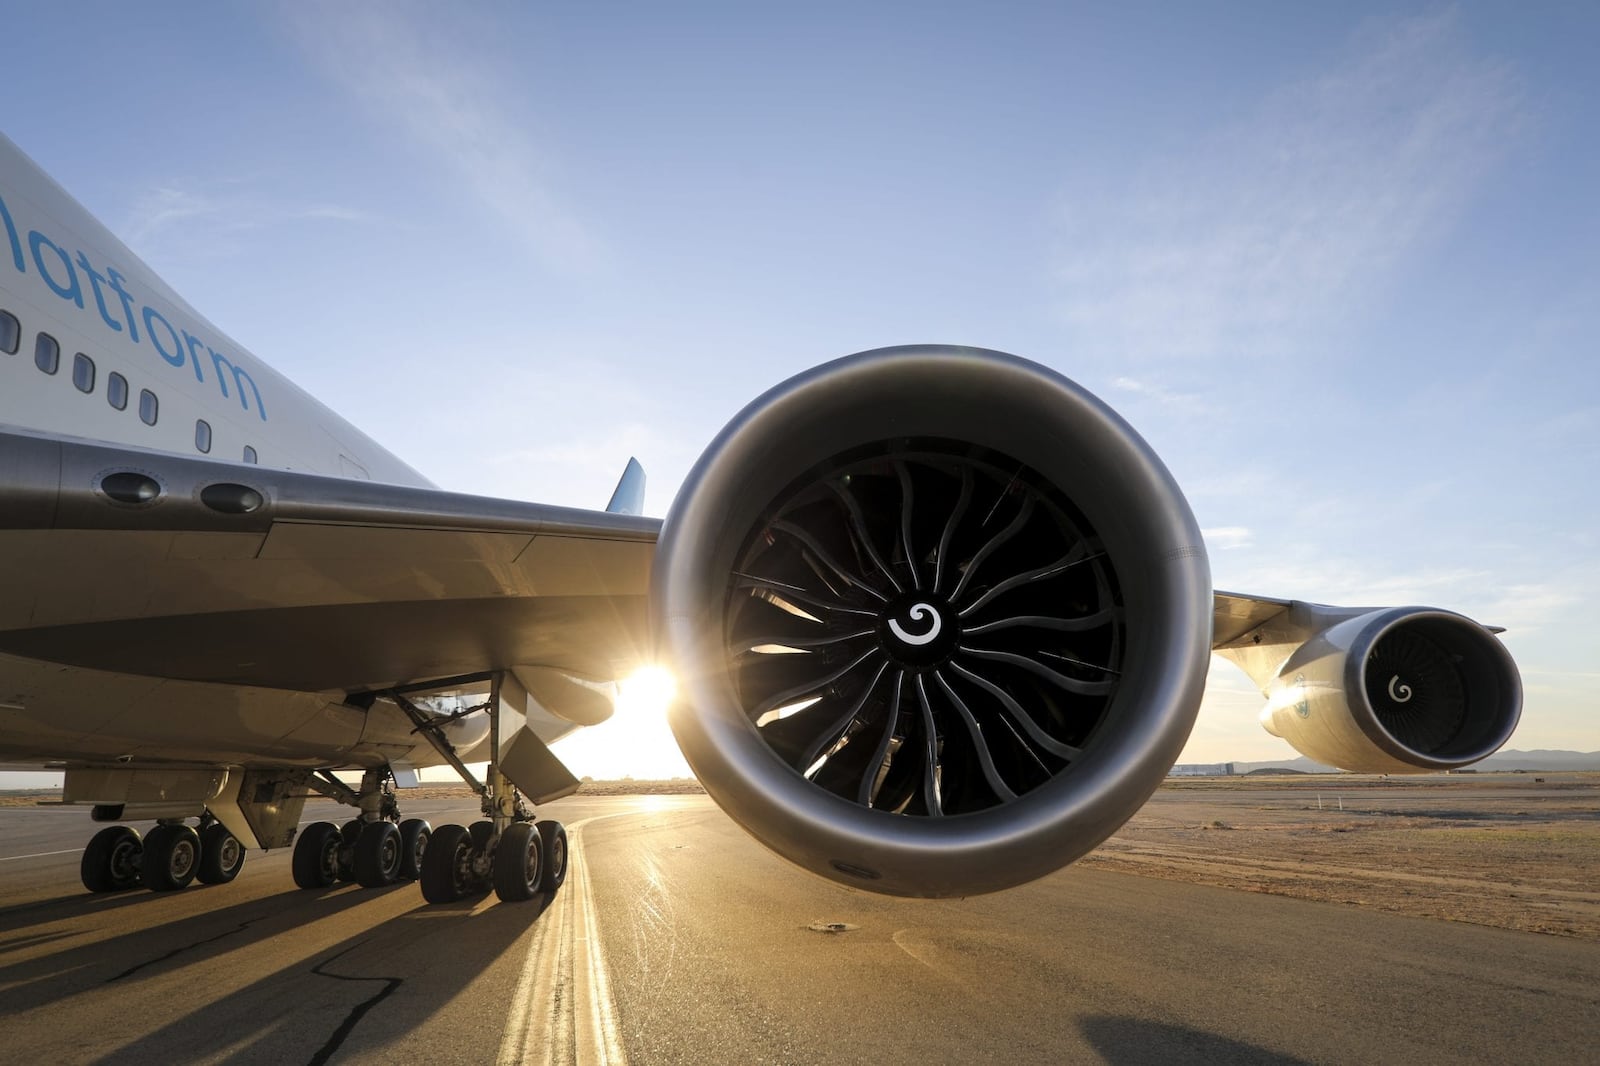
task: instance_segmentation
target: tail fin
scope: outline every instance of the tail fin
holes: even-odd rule
[[[636,458],[631,457],[605,509],[607,512],[632,515],[642,515],[642,509],[646,479],[644,470]]]

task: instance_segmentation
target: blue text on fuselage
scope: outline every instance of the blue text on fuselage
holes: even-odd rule
[[[251,399],[262,422],[268,417],[256,383],[247,371],[185,328],[175,327],[159,310],[137,299],[126,287],[126,277],[112,266],[98,271],[81,249],[72,257],[61,245],[39,230],[28,229],[25,238],[20,232],[4,199],[0,196],[0,223],[9,242],[10,258],[17,271],[27,275],[29,258],[40,279],[57,297],[72,303],[81,311],[88,312],[80,271],[88,280],[98,318],[104,328],[123,335],[128,342],[141,345],[145,338],[167,364],[177,369],[190,364],[197,381],[204,383],[203,356],[208,358],[223,397],[230,396],[229,377],[242,409],[251,410]],[[108,302],[108,292],[115,299]]]

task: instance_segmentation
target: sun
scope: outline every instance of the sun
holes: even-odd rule
[[[664,716],[676,691],[676,681],[666,668],[655,665],[645,665],[621,681],[619,694],[616,704],[616,715],[628,717]]]
[[[553,750],[576,775],[605,779],[628,778],[647,779],[691,776],[669,727],[666,711],[677,689],[672,673],[658,666],[645,666],[621,681],[614,715],[609,720],[556,741]]]

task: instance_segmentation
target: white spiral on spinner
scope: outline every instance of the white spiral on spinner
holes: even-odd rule
[[[933,620],[932,626],[925,634],[915,635],[905,630],[896,619],[889,619],[888,627],[896,638],[909,645],[918,646],[926,645],[936,639],[942,628],[942,619],[930,603],[919,602],[912,605],[907,612],[908,618],[913,621],[920,621],[924,618],[931,616]]]
[[[1392,676],[1388,685],[1388,695],[1395,703],[1406,703],[1412,698],[1413,692],[1411,687],[1401,682],[1398,675]]]

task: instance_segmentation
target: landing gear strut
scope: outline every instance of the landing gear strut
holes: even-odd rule
[[[479,794],[485,818],[468,828],[457,825],[440,826],[421,859],[419,879],[424,897],[429,903],[449,903],[492,887],[503,902],[523,901],[558,889],[565,880],[567,848],[565,828],[558,821],[534,821],[534,815],[518,791],[501,771],[501,684],[499,676],[492,678],[490,697],[484,708],[490,712],[490,760],[485,782],[480,783],[464,765],[435,722],[398,691],[389,694],[458,774]]]

